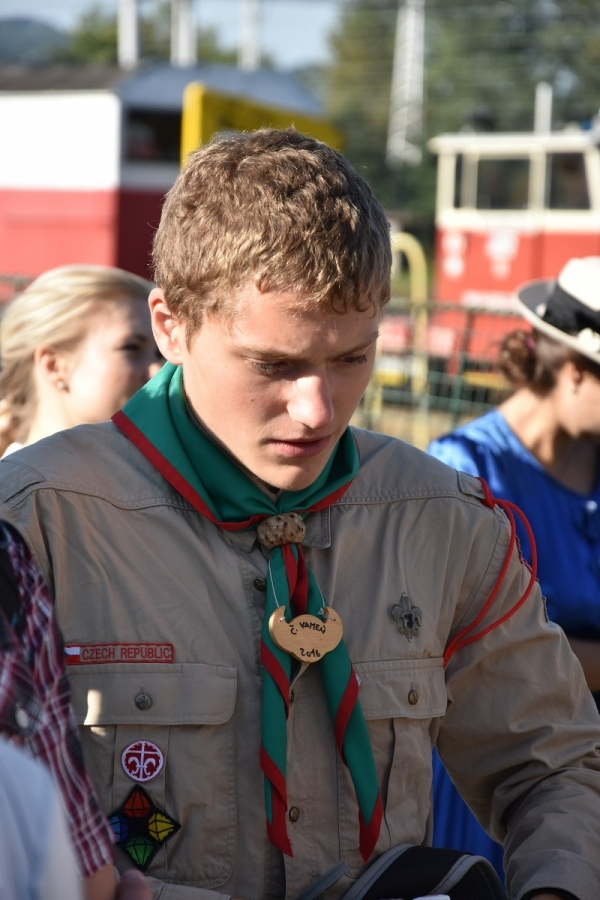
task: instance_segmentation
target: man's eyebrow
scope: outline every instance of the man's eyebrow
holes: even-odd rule
[[[272,358],[275,359],[296,359],[300,361],[305,359],[304,355],[291,352],[287,352],[283,353],[280,349],[247,345],[238,347],[245,354]],[[359,353],[367,348],[376,341],[379,336],[379,328],[372,333],[372,334],[355,346],[337,353],[331,359],[337,359],[353,355]]]

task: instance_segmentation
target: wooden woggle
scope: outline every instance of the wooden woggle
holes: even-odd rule
[[[294,512],[274,515],[263,520],[257,527],[257,536],[260,543],[268,549],[290,543],[302,543],[305,535],[306,527],[302,517]]]
[[[269,632],[275,644],[300,662],[308,663],[317,662],[327,653],[334,649],[342,639],[343,627],[340,617],[332,608],[323,607],[324,621],[314,615],[306,614],[295,617],[290,623],[285,620],[285,607],[281,606],[277,608],[270,618],[269,623]]]

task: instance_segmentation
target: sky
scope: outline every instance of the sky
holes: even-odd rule
[[[328,55],[327,35],[336,22],[343,0],[261,0],[261,52],[268,54],[279,67],[290,68],[327,61]],[[82,13],[94,6],[110,12],[116,12],[117,0],[0,0],[0,29],[2,17],[32,17],[61,28],[71,28]],[[237,46],[241,0],[194,0],[195,19],[200,27],[211,27],[215,29],[222,45],[228,48]],[[143,0],[139,6],[148,8],[148,0]]]

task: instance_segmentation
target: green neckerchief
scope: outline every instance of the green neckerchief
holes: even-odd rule
[[[344,493],[360,468],[357,448],[350,430],[346,429],[319,477],[308,487],[299,491],[285,491],[272,500],[205,434],[190,419],[186,405],[181,368],[168,363],[113,417],[113,421],[169,482],[204,516],[224,530],[252,530],[265,518],[294,511],[304,517],[310,512],[328,507]],[[268,838],[285,853],[292,854],[286,824],[287,794],[285,781],[287,748],[286,730],[293,659],[273,642],[268,627],[270,614],[283,605],[287,621],[304,612],[323,618],[324,600],[298,544],[285,544],[271,549],[260,659],[264,665],[260,762],[264,775]],[[360,850],[365,861],[370,857],[379,834],[382,810],[370,740],[358,698],[358,683],[343,640],[315,664],[320,667],[339,752],[350,771],[359,804]]]

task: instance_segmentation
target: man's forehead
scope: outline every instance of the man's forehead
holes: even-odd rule
[[[308,359],[315,353],[327,352],[331,357],[356,353],[370,346],[378,337],[378,318],[351,311],[346,314],[336,315],[326,314],[307,314],[287,316],[284,327],[278,328],[278,320],[266,322],[260,318],[250,321],[244,318],[234,320],[228,330],[232,344],[239,352],[251,355]]]
[[[235,317],[252,311],[257,305],[282,307],[291,315],[301,317],[313,315],[318,318],[326,318],[329,313],[341,316],[354,311],[369,309],[373,315],[378,315],[379,309],[377,302],[366,292],[351,299],[336,295],[324,290],[303,286],[259,287],[253,280],[246,280],[229,294],[227,303],[219,307]]]
[[[241,351],[250,355],[275,356],[284,356],[291,359],[305,359],[310,357],[311,342],[304,341],[299,344],[289,344],[284,341],[254,340],[252,336],[243,333],[234,338],[234,344]],[[356,341],[348,340],[345,335],[340,335],[339,341],[330,341],[332,356],[349,355],[359,352],[369,347],[378,337],[378,330],[376,328]],[[320,334],[315,330],[315,335]]]
[[[332,312],[327,303],[318,301],[301,291],[282,290],[262,291],[252,282],[247,282],[236,289],[221,303],[216,304],[204,314],[201,325],[189,332],[189,346],[208,328],[215,340],[225,340],[236,352],[294,358],[309,359],[326,345],[331,348],[330,357],[346,355],[367,347],[376,340],[382,313],[375,303],[366,301],[359,308],[339,309]]]

